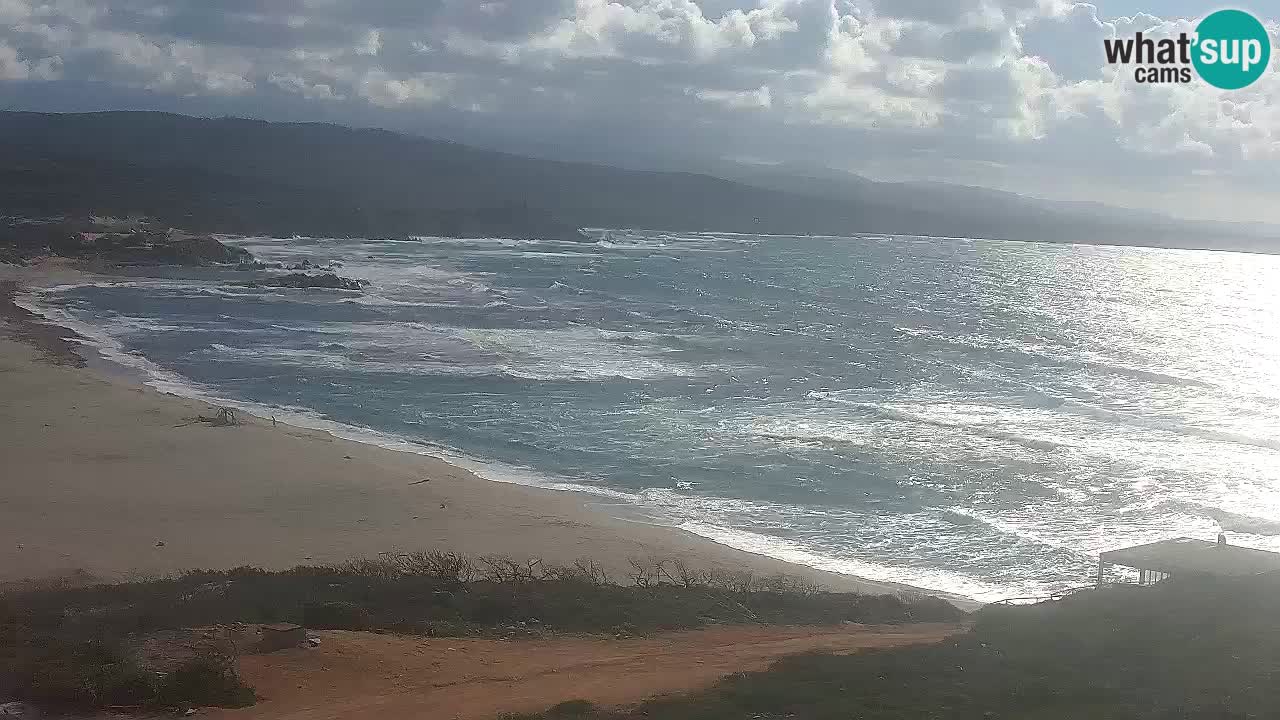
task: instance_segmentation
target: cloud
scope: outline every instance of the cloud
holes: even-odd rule
[[[16,49],[0,43],[0,80],[25,80],[30,77],[31,71],[29,65],[18,57]]]
[[[456,79],[448,74],[434,73],[425,73],[404,77],[391,76],[384,72],[376,70],[368,73],[359,81],[358,93],[372,104],[384,108],[394,108],[409,105],[431,105],[441,101],[449,92]]]
[[[352,52],[357,55],[368,56],[375,56],[381,51],[382,45],[381,32],[377,29],[369,29],[364,34],[362,39],[353,45]]]
[[[298,95],[309,100],[343,100],[345,96],[337,94],[329,83],[310,82],[294,73],[273,73],[266,78],[270,84],[285,92]]]
[[[706,89],[699,90],[687,89],[686,92],[693,95],[702,101],[719,104],[732,109],[748,109],[752,108],[767,109],[772,106],[772,95],[769,86],[762,86],[756,90],[742,91],[733,91]]]
[[[1102,39],[1136,32],[1173,33],[1194,28],[1195,17],[1160,17],[1160,4],[1150,0],[1146,13],[1107,18],[1094,4],[1058,0],[365,0],[0,0],[0,100],[19,97],[28,105],[75,106],[76,97],[96,97],[97,106],[156,106],[381,125],[517,150],[558,148],[561,153],[607,161],[626,161],[630,152],[669,164],[732,157],[819,162],[875,172],[1010,185],[1051,194],[1076,187],[1120,198],[1138,173],[1149,173],[1149,205],[1160,187],[1178,190],[1176,177],[1212,177],[1222,186],[1275,187],[1280,181],[1261,168],[1280,156],[1280,70],[1245,90],[1225,93],[1204,84],[1151,86],[1104,64]]]

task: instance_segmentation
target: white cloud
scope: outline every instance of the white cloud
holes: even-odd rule
[[[403,106],[426,106],[442,101],[454,84],[455,78],[449,75],[440,73],[421,73],[411,76],[397,77],[380,70],[373,70],[366,74],[359,82],[357,89],[359,95],[374,105],[385,108],[393,108]]]
[[[376,29],[369,29],[365,33],[361,41],[351,49],[355,54],[365,56],[374,56],[378,54],[382,47],[382,41],[380,31]]]
[[[1226,92],[1199,81],[1187,85],[1137,83],[1131,70],[1099,67],[1096,79],[1036,85],[1055,109],[1057,126],[1067,127],[1091,117],[1107,121],[1095,130],[1143,156],[1184,156],[1189,162],[1209,162],[1220,166],[1194,170],[1229,173],[1231,166],[1280,156],[1280,73],[1270,72],[1248,89]],[[1140,31],[1157,38],[1195,30],[1192,19],[1165,20],[1145,14],[1105,21],[1097,19],[1095,7],[1078,5],[1060,12],[1057,20],[1074,26],[1074,44],[1100,47],[1103,37],[1122,37]],[[1280,43],[1275,24],[1271,26],[1273,43]]]
[[[933,99],[890,94],[871,85],[843,83],[838,77],[828,77],[820,86],[802,97],[797,105],[810,113],[805,119],[814,123],[842,125],[866,128],[888,126],[892,127],[925,128],[937,125],[943,113],[943,106]]]
[[[85,82],[104,89],[146,89],[159,96],[233,102],[241,109],[283,103],[313,104],[328,116],[375,124],[386,109],[415,110],[386,116],[402,127],[416,116],[424,133],[457,111],[485,111],[490,136],[586,145],[590,129],[606,153],[621,132],[646,133],[677,155],[684,149],[751,157],[843,158],[851,167],[879,165],[913,153],[962,175],[963,169],[1052,167],[1081,186],[1108,183],[1110,164],[1140,169],[1144,161],[1184,163],[1184,173],[1254,184],[1272,175],[1260,169],[1280,157],[1280,69],[1245,90],[1227,93],[1198,82],[1186,86],[1136,84],[1131,74],[1104,66],[1102,39],[1111,35],[1176,33],[1194,27],[1195,18],[1160,18],[1160,4],[1149,0],[1146,13],[1108,19],[1092,4],[1055,0],[382,0],[365,4],[323,0],[0,0],[0,83],[72,94]],[[696,134],[708,126],[724,129],[712,137]]]
[[[756,90],[740,91],[733,91],[706,89],[696,90],[687,88],[685,93],[693,95],[702,101],[719,104],[729,108],[738,109],[769,109],[772,105],[771,89],[767,86],[762,86]]]
[[[254,89],[254,82],[248,78],[254,68],[251,62],[223,48],[210,47],[183,40],[157,40],[138,34],[107,31],[91,31],[82,38],[78,47],[65,49],[69,52],[89,55],[98,62],[84,69],[87,79],[180,94],[238,95]]]
[[[715,20],[707,17],[695,0],[640,0],[633,2],[619,2],[615,0],[575,0],[572,11],[544,32],[530,38],[526,46],[529,50],[548,53],[569,59],[600,57],[638,56],[653,60],[682,60],[709,61],[723,52],[738,49],[750,49],[759,43],[772,41],[798,28],[784,13],[788,0],[767,0],[762,6],[748,9],[734,8]]]
[[[914,58],[903,60],[895,60],[886,68],[885,79],[889,86],[909,96],[925,96],[934,93],[946,73],[946,64],[940,61],[925,59]]]
[[[326,83],[310,82],[297,74],[287,73],[273,73],[266,78],[270,84],[286,92],[299,95],[309,100],[343,100],[345,96],[336,94],[331,84]]]
[[[32,73],[28,63],[18,57],[16,49],[0,43],[0,80],[27,80]]]
[[[0,25],[16,25],[19,21],[23,21],[29,18],[32,12],[31,4],[22,0],[0,0]]]

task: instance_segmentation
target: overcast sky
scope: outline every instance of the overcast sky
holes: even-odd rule
[[[702,168],[718,160],[817,163],[887,179],[933,179],[1004,188],[1053,198],[1089,199],[1198,217],[1280,222],[1280,71],[1273,69],[1245,91],[1218,91],[1200,81],[1184,86],[1137,85],[1130,73],[1104,68],[1102,39],[1110,34],[1190,32],[1198,18],[1222,5],[1191,0],[1097,0],[1096,5],[1055,0],[170,0],[0,0],[0,107],[43,110],[153,109],[377,126],[547,156],[591,159],[641,167]],[[1274,2],[1233,4],[1254,12],[1280,40]]]

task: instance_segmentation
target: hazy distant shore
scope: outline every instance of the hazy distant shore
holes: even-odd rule
[[[83,366],[78,356],[92,352],[65,330],[39,322],[11,303],[16,287],[73,282],[84,277],[65,265],[22,267],[0,265],[0,278],[10,289],[0,321],[0,386],[7,401],[0,411],[0,435],[6,438],[5,503],[0,504],[0,580],[11,581],[84,571],[107,579],[168,573],[191,568],[226,568],[243,565],[279,568],[312,563],[332,563],[377,553],[446,548],[475,555],[501,553],[567,563],[582,557],[593,557],[624,578],[630,556],[679,556],[698,564],[809,576],[834,589],[892,593],[905,588],[816,570],[725,547],[681,530],[618,519],[594,497],[488,481],[438,459],[341,439],[328,434],[248,416],[241,427],[221,428],[189,423],[194,416],[215,414],[206,403],[160,393],[118,375]]]

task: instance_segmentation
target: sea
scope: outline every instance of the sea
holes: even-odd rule
[[[812,567],[988,600],[1040,596],[1091,582],[1100,550],[1179,536],[1213,539],[1224,530],[1233,543],[1280,551],[1280,257],[1227,252],[879,235],[832,237],[586,230],[580,240],[227,238],[267,263],[320,265],[371,283],[363,292],[243,287],[229,271],[62,285],[25,297],[26,306],[75,329],[160,390],[232,404],[264,415],[391,447],[443,456],[492,480],[591,493],[608,512],[682,528],[718,543]]]

